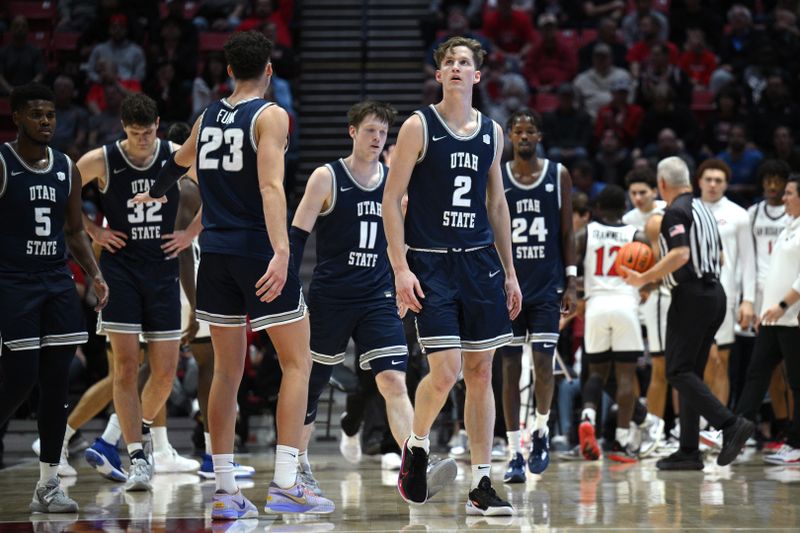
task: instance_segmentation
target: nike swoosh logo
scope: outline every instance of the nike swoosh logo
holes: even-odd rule
[[[284,493],[284,495],[296,503],[300,504],[301,505],[307,505],[307,500],[305,496],[299,497],[293,495],[288,493]]]
[[[242,510],[244,510],[246,506],[246,505],[243,499],[241,502],[239,502],[234,500],[234,503]]]
[[[402,364],[403,360],[398,361],[392,360],[391,363],[393,366],[397,365]]]
[[[546,343],[542,345],[544,346],[543,347],[547,349],[548,348],[554,347],[556,345],[554,344],[550,344]]]
[[[504,189],[504,193],[507,193],[513,189],[509,187],[509,188]]]
[[[15,176],[23,173],[25,171],[12,171],[11,174],[11,176]]]
[[[306,417],[309,417],[313,415],[316,411],[317,410],[314,410],[310,412],[307,412]]]
[[[490,272],[489,277],[492,278],[494,277],[501,272],[501,270],[497,270],[497,271],[491,273]]]
[[[123,168],[121,169],[114,169],[113,172],[115,174],[117,174],[122,172],[127,169]]]
[[[444,135],[443,136],[437,137],[434,136],[432,139],[433,142],[435,142],[439,140],[443,139],[448,136]]]
[[[348,188],[343,187],[341,189],[340,187],[340,192],[345,192],[350,190],[354,188],[352,187],[346,187]]]

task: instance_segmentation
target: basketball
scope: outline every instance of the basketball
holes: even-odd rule
[[[624,245],[618,252],[615,262],[616,270],[620,271],[619,267],[624,266],[638,272],[645,272],[654,265],[654,254],[650,246],[641,242],[634,241]]]

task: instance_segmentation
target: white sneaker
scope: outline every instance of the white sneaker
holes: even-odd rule
[[[491,461],[506,461],[508,457],[508,451],[507,446],[505,440],[500,437],[495,437],[493,443],[491,454]]]
[[[342,455],[348,462],[355,464],[360,462],[362,455],[360,440],[360,430],[355,436],[349,436],[342,430],[340,430],[340,443],[339,448]]]
[[[151,474],[151,466],[143,459],[132,459],[130,468],[128,470],[128,478],[124,487],[125,491],[152,491],[152,485],[150,484]]]
[[[180,456],[176,450],[171,446],[165,451],[157,451],[153,454],[155,465],[155,473],[178,473],[195,472],[200,468],[200,463],[193,459]]]
[[[73,477],[77,476],[77,472],[74,467],[71,466],[68,461],[68,447],[62,447],[61,455],[57,472],[59,477]]]
[[[708,429],[706,430],[700,431],[700,442],[705,445],[714,450],[719,450],[722,448],[723,440],[723,435],[721,430],[712,430]]]
[[[382,455],[381,460],[381,467],[383,470],[398,471],[400,470],[401,463],[401,459],[399,454],[395,453],[387,453]]]
[[[800,465],[800,449],[794,448],[786,444],[784,444],[776,453],[764,456],[764,460],[766,463],[785,466],[795,466]]]
[[[467,433],[465,430],[461,430],[456,434],[452,436],[450,443],[450,450],[449,455],[451,458],[458,459],[464,458],[469,456],[469,445]]]

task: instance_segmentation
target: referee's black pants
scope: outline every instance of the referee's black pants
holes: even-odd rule
[[[783,360],[785,361],[789,384],[794,396],[794,412],[792,422],[787,432],[787,444],[795,448],[800,448],[800,329],[796,326],[760,326],[752,357],[747,370],[744,388],[736,407],[736,413],[754,422],[769,385],[775,367]]]
[[[721,429],[736,419],[734,414],[717,399],[703,382],[703,374],[714,337],[725,317],[726,296],[720,284],[715,281],[692,280],[678,285],[672,292],[672,300],[667,317],[667,328],[665,352],[667,380],[680,394],[680,446],[683,451],[696,451],[699,446],[699,419],[702,414],[716,429]]]

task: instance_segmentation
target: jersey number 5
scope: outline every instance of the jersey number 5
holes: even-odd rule
[[[621,247],[616,245],[609,248],[605,247],[598,248],[596,251],[596,265],[595,276],[620,276],[616,269],[616,257]]]
[[[244,134],[241,129],[235,128],[223,130],[215,127],[207,127],[201,129],[200,138],[201,149],[200,147],[198,169],[204,169],[215,170],[219,168],[219,158],[210,156],[218,150],[224,141],[228,149],[228,153],[222,156],[222,169],[229,172],[235,172],[241,170],[243,166],[243,155],[242,151],[244,138]]]

